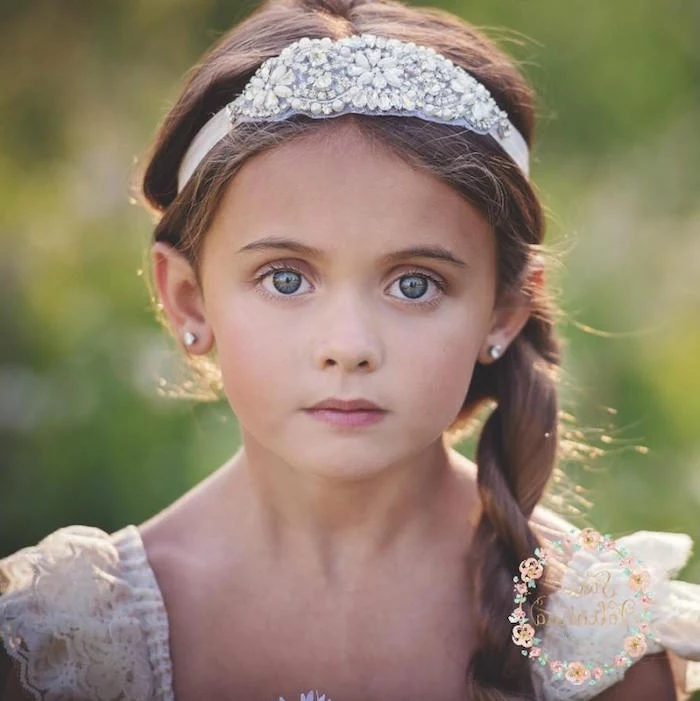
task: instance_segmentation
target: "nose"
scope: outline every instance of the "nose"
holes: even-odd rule
[[[355,292],[346,291],[329,298],[323,314],[319,315],[319,323],[314,352],[316,366],[321,369],[337,366],[346,371],[353,371],[357,369],[368,371],[376,370],[382,361],[383,349],[378,326],[376,311],[372,309],[370,302],[362,298]]]

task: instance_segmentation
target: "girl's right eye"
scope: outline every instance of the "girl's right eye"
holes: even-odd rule
[[[302,281],[305,279],[303,273],[288,264],[278,266],[271,263],[256,280],[256,288],[264,295],[269,297],[292,296],[300,289]],[[269,280],[272,285],[273,289],[271,290],[263,284]]]

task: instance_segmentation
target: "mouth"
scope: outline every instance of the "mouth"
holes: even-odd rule
[[[354,411],[384,411],[382,408],[373,402],[361,398],[348,400],[336,398],[329,398],[315,404],[308,410],[325,410],[349,412]]]
[[[373,402],[363,399],[345,400],[334,398],[321,401],[304,411],[314,418],[334,426],[342,426],[357,427],[375,424],[382,420],[388,412]]]

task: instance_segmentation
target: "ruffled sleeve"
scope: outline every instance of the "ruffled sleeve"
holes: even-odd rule
[[[98,528],[76,525],[59,529],[42,540],[38,545],[25,548],[0,561],[0,640],[18,669],[21,686],[34,699],[45,701],[115,700],[126,701],[173,701],[168,640],[168,625],[162,597],[153,573],[148,564],[138,531],[134,525],[110,535]]]
[[[674,579],[690,558],[693,543],[689,535],[682,533],[639,531],[615,540],[609,551],[602,547],[580,547],[581,530],[573,528],[563,541],[566,565],[561,583],[546,603],[547,614],[543,620],[540,651],[546,652],[546,665],[533,658],[536,683],[542,697],[548,701],[583,701],[594,698],[606,688],[622,680],[627,669],[645,655],[665,651],[669,658],[679,696],[685,700],[689,693],[700,689],[700,585]],[[569,663],[578,661],[585,663],[576,670]]]

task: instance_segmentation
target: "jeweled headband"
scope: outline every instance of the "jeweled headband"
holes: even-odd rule
[[[473,132],[490,135],[523,171],[528,176],[528,147],[523,137],[515,128],[484,86],[463,69],[431,48],[365,33],[335,40],[325,37],[320,39],[302,38],[283,49],[279,56],[269,58],[263,62],[239,95],[211,118],[196,135],[182,160],[178,175],[178,192],[182,189],[205,156],[229,131],[235,123],[246,121],[281,121],[297,113],[316,118],[329,118],[349,113],[379,115],[414,116],[430,121],[466,127]]]

